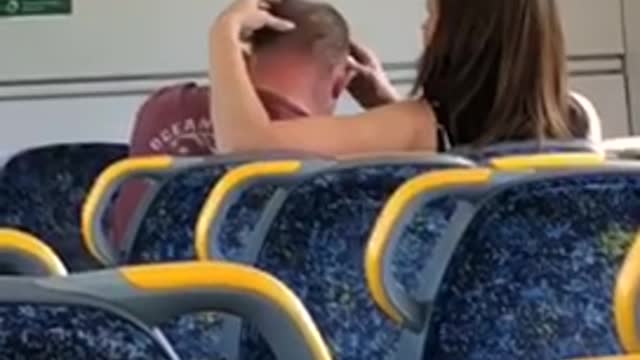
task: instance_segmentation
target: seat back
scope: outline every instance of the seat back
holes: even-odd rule
[[[242,263],[254,264],[262,247],[261,234],[278,212],[286,198],[287,190],[297,179],[304,178],[334,165],[334,161],[313,159],[304,161],[292,160],[265,161],[246,164],[229,171],[210,192],[201,211],[196,228],[196,251],[200,259],[209,259],[208,240],[215,240],[216,247],[211,247],[211,253],[217,259]],[[221,315],[218,319],[219,346],[230,359],[239,357],[239,342],[234,349],[232,340],[240,338],[242,330],[242,320]],[[264,194],[276,189],[267,204],[264,200],[256,203],[256,195]],[[269,351],[265,350],[263,356],[272,356]],[[199,328],[206,333],[207,328],[190,326],[193,328]],[[196,333],[193,339],[197,339]]]
[[[602,145],[604,149],[610,156],[615,158],[630,159],[636,159],[636,160],[640,158],[640,137],[625,137],[621,138],[608,139],[604,141]]]
[[[486,162],[488,159],[505,156],[542,154],[555,153],[600,153],[602,150],[599,143],[586,140],[558,141],[556,140],[546,140],[542,141],[530,141],[508,142],[496,144],[481,148],[465,146],[454,148],[449,153],[467,157],[479,162]]]
[[[63,276],[68,273],[64,265],[57,255],[45,244],[36,238],[26,233],[11,229],[0,229],[0,275],[48,276],[53,275]]]
[[[156,195],[145,212],[131,244],[124,255],[123,262],[129,264],[143,264],[195,259],[194,232],[196,221],[208,192],[228,170],[233,168],[243,162],[223,162],[218,164],[195,168],[182,172],[167,180],[159,187]],[[251,204],[257,205],[255,211],[259,211],[269,198],[273,189],[266,189],[265,194],[259,194]]]
[[[588,131],[586,139],[595,143],[600,143],[603,139],[602,121],[592,101],[582,94],[572,90],[571,95],[571,101],[573,105],[575,105],[579,113],[585,118],[588,127]]]
[[[268,161],[252,163],[236,168],[223,177],[207,196],[197,221],[195,246],[198,258],[202,260],[224,260],[254,265],[263,246],[264,233],[268,228],[286,200],[289,192],[298,182],[331,169],[337,164],[333,160],[301,160]],[[278,188],[262,211],[256,211],[252,204],[255,194],[261,194],[274,187]]]
[[[239,165],[262,159],[308,158],[313,155],[283,152],[266,154],[238,154],[223,156],[207,157],[175,158],[164,156],[126,159],[115,164],[101,174],[94,185],[88,200],[83,209],[83,229],[88,248],[104,265],[113,266],[120,264],[137,264],[195,259],[195,254],[193,233],[198,215],[208,192],[227,171]],[[115,247],[108,233],[103,227],[104,218],[109,215],[107,211],[108,204],[121,186],[129,181],[138,181],[142,179],[147,180],[151,182],[130,220],[123,241],[122,250]],[[276,187],[265,187],[258,190],[246,193],[239,205],[230,211],[229,216],[243,215],[246,224],[257,217],[276,190]]]
[[[256,260],[256,265],[280,278],[300,296],[323,332],[337,359],[385,358],[397,351],[400,329],[394,326],[377,311],[367,292],[363,271],[363,255],[367,237],[378,212],[392,192],[407,179],[424,171],[453,167],[468,167],[474,164],[461,158],[427,155],[419,156],[344,160],[334,166],[301,179],[291,187],[282,207],[267,230],[255,240],[264,244]],[[255,354],[245,354],[251,358],[262,356],[261,345],[252,331],[245,331],[243,348]],[[448,209],[447,204],[441,204],[440,217],[434,219],[434,228],[447,217]],[[208,246],[209,251],[214,251],[215,246]]]
[[[582,358],[573,360],[640,360],[640,355],[621,355],[619,356],[614,356],[596,357]]]
[[[638,302],[640,298],[640,233],[637,234],[634,244],[631,248],[621,269],[618,276],[615,292],[615,310],[616,324],[622,345],[627,352],[632,353],[640,353],[640,318]]]
[[[468,214],[462,228],[453,222],[447,232],[453,235],[437,243],[431,255],[422,265],[425,269],[412,302],[391,301],[396,318],[408,323],[412,321],[402,314],[415,314],[427,337],[425,358],[434,359],[468,358],[473,359],[536,358],[564,358],[621,354],[612,314],[612,299],[616,275],[640,224],[640,167],[635,164],[611,164],[606,166],[549,172],[496,172],[487,176],[480,186],[467,196]],[[422,210],[413,208],[413,219],[403,219],[400,224],[419,220]],[[387,232],[399,237],[407,236],[406,230],[400,228]],[[385,301],[378,301],[385,308]]]
[[[80,233],[80,209],[90,185],[106,166],[127,154],[127,146],[119,144],[90,143],[89,144],[54,145],[29,150],[15,155],[8,161],[0,178],[0,226],[16,228],[32,233],[54,249],[71,271],[80,271],[97,268],[99,266],[85,250]]]
[[[41,279],[0,277],[0,287],[7,290],[0,293],[0,357],[5,358],[53,359],[69,358],[80,359],[203,359],[203,355],[180,351],[188,345],[188,334],[169,334],[166,338],[160,329],[172,319],[185,314],[211,310],[230,312],[256,324],[278,358],[285,360],[303,359],[330,360],[331,356],[311,318],[295,295],[276,279],[253,269],[227,264],[184,263],[120,269],[73,275],[66,277]],[[167,339],[177,346],[171,346]]]
[[[114,359],[137,360],[149,359],[174,360],[157,342],[149,331],[142,328],[135,321],[124,316],[102,308],[89,305],[69,304],[64,301],[42,304],[25,300],[18,303],[0,303],[0,359],[93,359],[105,360]]]
[[[640,223],[640,170],[604,173],[598,172],[527,180],[504,187],[489,198],[479,209],[452,258],[434,306],[433,323],[427,348],[434,358],[448,358],[473,354],[477,356],[499,347],[499,353],[492,352],[493,359],[515,356],[523,351],[540,358],[560,358],[618,354],[622,352],[615,329],[612,313],[612,299],[616,275]],[[483,331],[484,337],[476,336]]]
[[[119,162],[103,173],[96,183],[83,212],[83,226],[89,246],[105,264],[113,266],[118,263],[136,264],[155,263],[195,259],[194,230],[197,219],[209,191],[229,169],[261,159],[296,158],[309,158],[313,155],[286,153],[262,154],[263,155],[247,154],[202,158],[181,158],[159,157],[143,159],[130,159]],[[188,340],[190,351],[206,358],[218,354],[228,358],[237,358],[239,321],[228,315],[210,313],[206,316],[184,316],[164,328],[168,333],[190,331],[190,336],[184,338]],[[126,237],[131,240],[130,250],[120,258],[101,226],[108,200],[117,189],[129,179],[149,178],[157,183],[150,189],[146,200],[141,203],[130,223],[130,228]],[[256,225],[264,208],[278,206],[279,201],[272,202],[271,197],[279,191],[277,184],[266,184],[262,186],[255,186],[239,195],[220,217],[220,233],[234,240],[250,231]],[[285,169],[286,174],[288,170],[296,173],[297,169]],[[241,181],[238,185],[250,185]]]
[[[453,251],[455,243],[473,217],[475,209],[485,187],[490,184],[492,170],[487,168],[438,171],[430,172],[414,178],[401,185],[385,206],[377,221],[367,246],[366,261],[367,278],[372,294],[380,306],[391,318],[407,327],[419,332],[429,309],[427,305],[418,303],[415,297],[420,277],[440,279],[449,256],[434,256],[445,251]],[[485,160],[494,170],[513,173],[513,177],[534,172],[547,172],[572,170],[599,167],[605,164],[606,159],[602,153],[555,153],[493,158]],[[455,203],[455,210],[445,232],[439,237],[434,237],[429,226],[431,219],[431,204],[440,202],[448,198]],[[427,257],[415,257],[413,249],[416,245],[430,249]],[[435,295],[429,292],[429,299]]]

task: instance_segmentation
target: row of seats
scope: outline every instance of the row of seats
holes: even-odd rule
[[[58,257],[45,245],[30,235],[11,230],[2,230],[0,242],[0,287],[10,291],[0,294],[0,312],[3,330],[0,334],[0,354],[3,359],[61,359],[65,358],[108,359],[180,359],[157,325],[178,314],[207,309],[224,310],[254,321],[280,359],[331,359],[332,357],[319,332],[295,295],[273,277],[247,267],[220,263],[187,263],[138,267],[68,276]],[[599,359],[617,359],[638,360],[638,356],[620,356]],[[28,278],[7,277],[7,275],[32,276]],[[633,249],[640,257],[640,245]],[[33,268],[45,270],[34,274]],[[49,275],[53,278],[36,277]]]
[[[13,230],[0,230],[0,237],[0,314],[0,359],[181,359],[174,348],[158,328],[183,314],[214,310],[235,314],[253,323],[279,359],[330,359],[331,355],[315,325],[299,300],[286,286],[268,274],[246,267],[229,264],[205,262],[147,266],[67,275],[67,271],[59,258],[48,246],[28,234]]]
[[[119,161],[102,172],[89,194],[82,215],[83,236],[70,231],[80,220],[68,226],[70,236],[62,239],[64,250],[77,252],[83,237],[88,248],[105,267],[199,259],[235,261],[263,269],[288,285],[302,299],[336,359],[420,358],[425,347],[430,358],[571,357],[622,353],[610,314],[615,279],[638,225],[634,162],[607,161],[597,145],[559,143],[499,146],[471,159],[456,155],[394,155],[345,159],[329,159],[297,154],[277,154],[270,157],[240,156],[185,160],[162,157]],[[211,358],[221,349],[232,356],[245,349],[257,350],[268,347],[252,328],[245,328],[237,318],[215,317],[216,328],[200,316],[189,316],[161,328],[182,358]],[[144,177],[156,182],[133,220],[123,249],[114,248],[108,240],[108,217],[111,199],[123,182]],[[560,152],[567,154],[488,160],[499,153]],[[555,286],[571,278],[579,263],[588,270],[565,289]],[[58,250],[57,242],[37,234]],[[68,209],[58,209],[70,218],[75,214]],[[79,161],[68,173],[81,170]],[[530,300],[529,309],[522,302],[522,296]],[[38,215],[24,210],[25,217]],[[522,315],[509,311],[521,308]],[[558,239],[566,239],[557,249]],[[3,178],[12,167],[6,166]]]

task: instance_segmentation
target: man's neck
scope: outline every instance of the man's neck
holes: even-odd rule
[[[252,75],[253,81],[257,89],[272,93],[305,110],[310,114],[316,114],[326,111],[318,106],[317,82],[319,78],[314,64],[307,59],[293,56],[288,56],[277,59],[271,59],[267,57],[262,58],[254,64]]]

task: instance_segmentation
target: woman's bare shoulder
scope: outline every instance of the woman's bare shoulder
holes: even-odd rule
[[[373,127],[380,129],[380,133],[387,133],[404,132],[406,137],[414,138],[412,147],[425,148],[432,148],[437,141],[436,131],[437,127],[437,120],[434,112],[431,106],[427,102],[418,100],[407,100],[383,106],[356,116],[361,119],[363,123],[376,123],[379,125]]]
[[[407,100],[380,107],[359,115],[359,117],[368,119],[374,121],[387,121],[390,119],[394,119],[407,125],[413,127],[422,128],[426,127],[429,128],[433,127],[437,123],[435,114],[431,106],[426,101],[412,100]]]
[[[341,154],[388,151],[435,150],[437,142],[435,122],[430,107],[424,103],[409,101],[405,101],[384,106],[362,113],[345,117],[331,117],[301,118],[295,121],[274,122],[270,124],[270,136],[264,135],[251,141],[252,146],[263,143],[265,148],[283,147],[291,143],[291,139],[296,139],[297,144],[304,144],[304,150],[326,154]],[[267,139],[271,139],[267,144]]]

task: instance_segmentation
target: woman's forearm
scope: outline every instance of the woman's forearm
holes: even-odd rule
[[[220,19],[213,27],[210,37],[210,62],[209,66],[211,90],[211,115],[214,126],[216,142],[220,150],[241,150],[257,140],[264,139],[270,120],[268,115],[256,92],[249,75],[242,51],[241,31],[240,26],[231,19]]]

